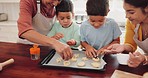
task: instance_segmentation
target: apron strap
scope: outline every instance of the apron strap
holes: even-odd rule
[[[39,3],[40,5],[40,0],[36,0],[38,5]]]
[[[40,14],[40,0],[36,0],[37,2],[37,10]]]
[[[135,30],[134,29],[135,34],[135,36],[138,40],[138,31],[140,24],[137,24]]]

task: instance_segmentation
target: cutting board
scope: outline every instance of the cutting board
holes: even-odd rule
[[[142,78],[142,76],[134,74],[128,72],[117,70],[115,70],[111,77],[112,78]]]

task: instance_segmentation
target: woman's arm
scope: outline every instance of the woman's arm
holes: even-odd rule
[[[36,7],[37,3],[36,4],[35,0],[21,0],[20,3],[20,8],[19,19],[17,20],[18,28],[19,33],[18,34],[20,38],[22,38],[21,35],[27,31],[29,30],[33,30],[32,21],[33,18],[37,12],[37,5]]]
[[[67,45],[62,43],[55,39],[51,38],[48,37],[38,33],[39,32],[37,32],[33,30],[30,30],[28,31],[23,34],[22,33],[22,37],[32,42],[40,44],[47,46],[52,47],[57,51],[55,52],[58,52],[64,60],[67,60],[71,58],[72,56],[72,49],[71,51],[70,46]]]
[[[120,44],[120,37],[119,37],[115,39],[114,39],[111,43],[103,47],[105,49],[109,46],[113,44]]]
[[[137,48],[137,46],[134,40],[133,41],[133,37],[135,33],[134,32],[135,26],[132,25],[129,20],[127,20],[126,27],[125,39],[124,43],[124,47],[125,51],[130,52],[132,52],[136,50]]]
[[[119,37],[115,39],[111,42],[111,43],[103,47],[97,51],[97,55],[104,54],[104,51],[106,51],[106,49],[110,46],[114,44],[120,44],[120,37]],[[111,53],[111,52],[110,51],[110,53]]]
[[[50,38],[37,32],[38,31],[33,30],[32,23],[32,19],[34,14],[35,8],[36,7],[32,5],[34,5],[33,2],[34,1],[36,0],[21,0],[20,3],[20,15],[18,21],[19,36],[20,38],[24,38],[32,42],[40,44],[47,46],[49,46],[55,48],[56,52],[58,52],[62,57],[62,58],[66,60],[71,58],[72,56],[72,51],[68,45],[63,44],[52,38]]]

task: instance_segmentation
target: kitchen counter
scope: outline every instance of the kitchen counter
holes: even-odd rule
[[[105,71],[98,71],[88,70],[74,69],[70,68],[68,69],[64,68],[50,67],[43,67],[39,65],[40,62],[50,51],[49,47],[41,46],[40,45],[41,51],[41,59],[35,61],[31,60],[29,50],[32,46],[32,45],[19,44],[15,43],[8,43],[0,42],[0,46],[1,50],[0,55],[0,63],[11,58],[15,59],[14,60],[14,63],[10,65],[3,68],[3,71],[0,72],[0,77],[3,78],[39,78],[110,78],[114,72],[115,70],[119,70],[130,73],[142,76],[145,72],[148,72],[148,70],[147,66],[140,66],[136,68],[131,68],[125,65],[119,65],[115,55],[105,55],[103,59],[107,62],[106,69]],[[128,76],[128,73],[125,78],[132,78]],[[116,77],[114,78],[118,78],[120,77]]]

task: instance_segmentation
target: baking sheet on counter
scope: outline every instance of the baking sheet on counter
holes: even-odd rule
[[[100,58],[100,61],[98,61],[100,64],[99,68],[95,68],[90,64],[95,61],[91,60],[93,59],[89,59],[85,61],[82,60],[82,57],[86,57],[84,53],[84,51],[73,50],[74,56],[76,54],[80,56],[77,57],[77,61],[76,62],[69,60],[70,64],[71,65],[65,66],[64,67],[63,61],[64,63],[63,59],[61,62],[57,62],[56,58],[57,60],[57,58],[61,58],[60,55],[55,52],[55,50],[53,50],[40,62],[41,66],[52,66],[57,67],[68,68],[66,67],[71,68],[82,69],[86,69],[97,70],[105,71],[105,67],[106,63],[103,59],[103,57]],[[81,61],[85,62],[85,66],[81,67],[80,68],[77,64],[80,62],[83,62]]]

